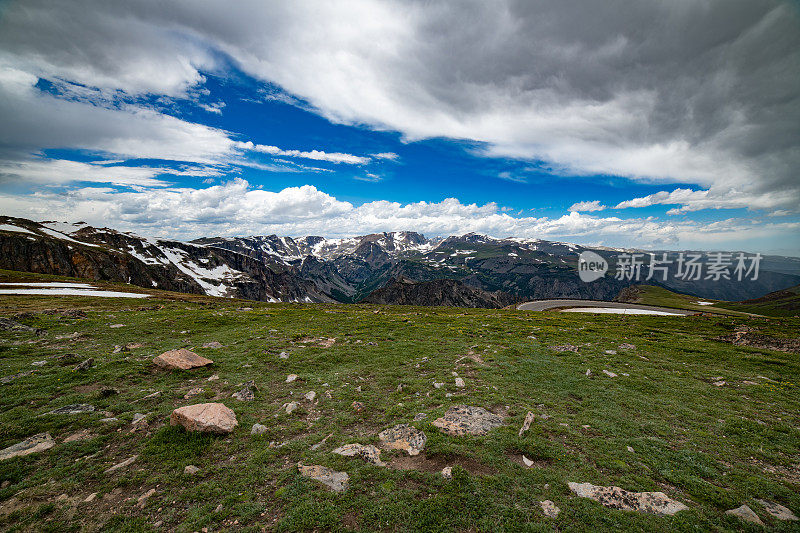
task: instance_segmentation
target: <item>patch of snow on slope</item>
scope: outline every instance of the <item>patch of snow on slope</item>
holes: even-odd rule
[[[170,262],[176,266],[180,271],[189,276],[196,281],[207,295],[220,297],[226,296],[230,287],[224,281],[230,281],[235,278],[241,276],[242,273],[232,269],[227,265],[221,265],[211,269],[205,268],[187,259],[185,251],[177,248],[175,249],[159,246],[159,249]],[[208,281],[209,279],[220,283],[217,285]]]
[[[94,247],[100,247],[97,245],[79,241],[72,238],[63,233],[62,233],[43,226],[38,229],[46,234],[58,239],[67,241],[85,246]]]
[[[82,296],[105,297],[145,298],[150,296],[146,294],[130,293],[114,291],[52,287],[53,288],[36,288],[0,289],[0,294],[13,295],[33,295],[56,296]]]
[[[0,231],[5,231],[23,233],[34,234],[34,233],[24,228],[8,224],[0,224]]]

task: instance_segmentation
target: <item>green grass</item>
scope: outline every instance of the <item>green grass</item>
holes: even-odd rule
[[[663,307],[682,309],[732,316],[747,316],[751,314],[762,314],[755,311],[749,311],[738,306],[734,303],[698,297],[674,292],[662,287],[646,285],[640,285],[633,287],[637,292],[637,297],[633,303]],[[711,302],[715,305],[698,305],[697,301]],[[766,305],[761,311],[769,311]]]
[[[800,286],[796,286],[781,291],[777,294],[747,302],[723,302],[719,306],[731,310],[777,317],[797,317],[800,313]]]
[[[723,511],[747,503],[774,530],[793,530],[768,516],[754,499],[775,500],[800,514],[800,363],[797,355],[735,346],[715,340],[745,324],[768,336],[797,336],[800,320],[727,317],[658,317],[623,315],[583,315],[495,310],[334,305],[267,304],[156,292],[142,300],[2,296],[0,316],[31,313],[16,319],[48,333],[0,332],[0,376],[36,369],[35,373],[0,386],[0,448],[48,430],[58,443],[47,452],[0,462],[0,479],[10,483],[0,490],[0,528],[13,531],[148,531],[160,520],[162,531],[243,530],[553,531],[673,531],[740,530],[747,527]],[[425,462],[456,465],[452,482],[433,471],[382,468],[329,452],[347,442],[376,443],[379,430],[400,423],[412,423],[428,435]],[[618,486],[628,489],[662,491],[690,506],[672,518],[613,510],[570,494],[568,480]],[[190,434],[169,426],[169,413],[178,406],[218,400],[235,410],[240,426],[226,437]],[[439,432],[430,422],[458,402],[506,413],[506,425],[483,437],[450,437]],[[185,346],[216,361],[212,368],[170,373],[153,369],[151,358],[164,351]],[[296,462],[324,465],[350,474],[350,490],[337,495],[297,473]],[[70,403],[90,403],[120,419],[119,425],[101,423],[104,413],[59,417],[43,413]],[[64,352],[95,358],[95,366],[83,374],[55,361]],[[260,389],[254,402],[239,402],[229,396],[252,378]],[[42,310],[83,308],[89,316],[75,321]],[[552,499],[562,511],[556,520],[543,517],[539,501]],[[136,411],[148,414],[147,428],[132,433],[130,421]],[[92,439],[64,444],[65,437],[86,427],[95,434]],[[518,430],[528,410],[539,415],[528,433],[519,438]],[[129,467],[108,475],[103,470],[135,454],[140,457]],[[547,346],[568,343],[581,346],[579,353],[556,353]],[[305,337],[334,337],[331,348],[301,342]],[[280,406],[296,399],[302,409],[288,416]],[[157,491],[142,509],[135,500],[152,487]],[[266,435],[250,436],[250,427],[257,422],[268,426]],[[513,459],[521,453],[537,462],[527,469]],[[144,346],[114,354],[114,346],[134,342]],[[102,398],[99,386],[115,386],[121,393]],[[452,371],[465,378],[467,389],[455,388]],[[317,391],[318,405],[301,400],[308,390]],[[182,474],[188,463],[202,468],[195,477]],[[199,386],[204,391],[187,401],[183,395]],[[402,456],[400,452],[382,452],[385,462]],[[212,340],[224,344],[222,349],[201,348]],[[284,383],[289,372],[301,376],[297,383]],[[355,399],[366,405],[360,413],[350,407]],[[309,448],[331,434],[326,444],[314,451]],[[411,422],[420,411],[429,414],[425,421]],[[711,377],[725,379],[726,386],[713,386]],[[603,376],[603,368],[618,373],[617,379]],[[95,491],[99,496],[89,504],[81,501]],[[8,281],[20,275],[3,272],[0,279]],[[636,344],[636,350],[619,349],[621,343]],[[483,363],[464,356],[472,351]],[[435,390],[433,380],[447,384]]]

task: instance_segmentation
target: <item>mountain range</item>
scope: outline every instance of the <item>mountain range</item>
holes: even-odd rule
[[[206,295],[267,301],[355,303],[364,300],[372,302],[495,307],[529,299],[556,298],[612,299],[624,288],[642,281],[614,279],[610,274],[590,283],[581,282],[576,272],[577,255],[589,249],[613,263],[615,254],[634,251],[533,239],[511,238],[500,239],[474,233],[443,238],[427,238],[419,233],[400,231],[337,239],[309,236],[300,238],[269,236],[200,238],[190,242],[147,237],[108,228],[95,228],[84,223],[40,222],[18,218],[0,217],[0,268],[101,280],[121,281],[145,287]],[[699,297],[727,300],[747,300],[800,283],[800,258],[764,255],[757,280],[702,280],[687,282],[671,276],[666,280],[651,283]]]

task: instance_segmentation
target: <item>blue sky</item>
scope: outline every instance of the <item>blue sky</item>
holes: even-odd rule
[[[78,2],[81,6],[55,6],[45,2],[7,2],[0,11],[0,183],[0,213],[36,219],[78,220],[149,235],[188,239],[203,235],[314,234],[335,237],[380,231],[413,230],[432,235],[479,233],[613,246],[723,249],[800,254],[798,154],[800,85],[790,66],[800,67],[797,7],[783,2],[710,2],[708,10],[665,4],[632,5],[623,21],[609,7],[510,2],[473,6],[481,15],[469,16],[455,5],[359,0],[333,7],[297,2],[269,10],[258,3],[228,9],[221,3],[183,4],[169,11],[157,5]]]

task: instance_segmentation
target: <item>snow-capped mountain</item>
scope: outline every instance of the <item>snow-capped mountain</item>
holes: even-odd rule
[[[310,236],[300,238],[268,236],[202,238],[189,242],[150,238],[106,228],[95,228],[82,223],[37,222],[0,216],[0,268],[129,282],[140,286],[223,297],[236,297],[268,301],[357,302],[393,280],[433,281],[451,278],[481,291],[515,299],[558,298],[611,299],[636,280],[619,280],[610,275],[591,283],[582,283],[576,273],[577,254],[590,249],[611,261],[620,250],[525,238],[496,238],[474,233],[431,239],[415,232],[391,232],[339,239]],[[759,279],[745,283],[734,280],[698,281],[688,285],[673,280],[662,285],[707,298],[738,300],[752,298],[800,283],[800,259],[766,255]]]

